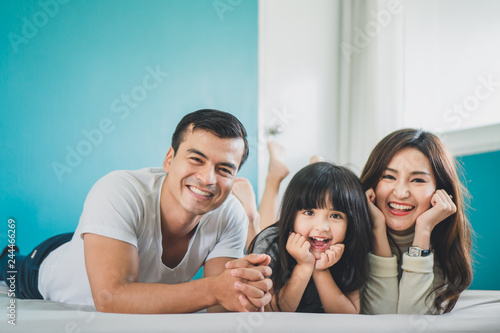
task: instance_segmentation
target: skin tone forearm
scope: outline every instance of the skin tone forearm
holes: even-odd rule
[[[281,311],[286,312],[294,312],[296,311],[313,272],[314,268],[314,264],[310,265],[303,265],[297,264],[294,269],[290,278],[286,283],[281,289],[279,298]],[[273,295],[272,302],[273,309],[277,310],[278,308],[276,302],[276,295]]]
[[[92,234],[84,234],[84,242],[85,264],[95,306],[98,311],[122,313],[185,313],[198,311],[212,306],[219,305],[230,311],[255,311],[269,303],[271,297],[268,291],[271,287],[271,281],[267,278],[271,273],[271,269],[267,266],[269,262],[268,256],[250,255],[230,263],[238,267],[236,270],[224,265],[232,258],[214,258],[205,263],[205,277],[198,280],[177,284],[145,283],[138,283],[139,269],[139,262],[137,248],[127,243],[105,237]]]
[[[216,299],[213,294],[206,293],[211,284],[210,278],[206,278],[182,284],[173,285],[146,283],[123,283],[115,285],[113,289],[99,291],[94,294],[94,300],[97,310],[101,312],[122,313],[141,313],[146,314],[179,313],[186,313],[198,311],[217,304]]]
[[[368,204],[369,212],[374,224],[373,227],[373,254],[378,256],[385,257],[391,257],[392,255],[388,239],[386,228],[385,218],[381,211],[374,205],[376,197],[373,189],[366,190],[366,195],[368,200]]]
[[[457,210],[456,206],[449,195],[443,190],[437,190],[431,199],[431,208],[418,217],[415,224],[415,236],[413,242],[413,246],[417,246],[426,250],[430,248],[430,240],[431,234],[435,226],[448,217],[456,212]]]
[[[339,289],[328,269],[324,270],[315,270],[313,274],[313,279],[318,291],[325,313],[336,313],[359,314],[360,308],[359,292],[358,291],[351,293],[347,296]]]
[[[373,254],[382,257],[392,257],[392,254],[387,234],[384,227],[384,230],[375,230],[375,228],[374,227],[373,234]]]
[[[319,294],[321,302],[326,313],[346,313],[359,314],[360,309],[359,292],[353,292],[346,296],[340,289],[333,278],[329,270],[329,268],[339,261],[345,248],[344,244],[339,243],[330,247],[330,249],[321,254],[321,258],[316,261],[314,271],[312,277]]]

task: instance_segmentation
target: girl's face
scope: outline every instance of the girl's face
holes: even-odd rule
[[[394,155],[388,165],[375,189],[377,207],[381,210],[385,218],[388,229],[395,234],[401,235],[405,235],[413,232],[416,218],[431,207],[431,199],[436,190],[436,182],[434,174],[428,158],[416,148],[405,148]]]
[[[320,259],[320,255],[328,249],[332,245],[342,242],[345,237],[347,226],[347,217],[344,213],[331,209],[311,209],[307,210],[302,210],[297,212],[294,224],[294,231],[307,239],[310,244],[310,252],[314,255],[316,259]]]

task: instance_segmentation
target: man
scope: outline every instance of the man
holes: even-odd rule
[[[41,298],[75,304],[93,304],[98,311],[124,313],[180,313],[197,311],[207,308],[211,311],[259,311],[270,301],[269,258],[264,255],[253,255],[231,261],[242,256],[246,239],[247,219],[243,208],[236,198],[230,194],[237,172],[248,156],[248,147],[245,128],[234,116],[218,110],[199,110],[185,116],[177,126],[172,138],[172,145],[165,158],[162,168],[151,168],[132,171],[115,171],[100,179],[88,194],[75,235],[60,235],[43,243],[27,256],[20,268],[19,280],[24,298]],[[190,281],[203,264],[204,268],[203,278]],[[27,277],[37,275],[37,281]]]

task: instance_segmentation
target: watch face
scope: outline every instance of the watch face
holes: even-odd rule
[[[409,252],[409,256],[414,257],[419,257],[421,254],[421,250],[417,247],[409,247],[408,254]]]

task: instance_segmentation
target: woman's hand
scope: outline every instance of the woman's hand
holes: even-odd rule
[[[452,201],[452,197],[444,190],[437,190],[434,194],[431,199],[431,208],[430,208],[419,216],[416,221],[416,224],[430,228],[431,232],[434,227],[445,219],[456,212],[457,210],[455,203]]]
[[[374,232],[379,231],[385,233],[386,231],[386,227],[385,218],[382,212],[375,204],[376,200],[376,196],[375,191],[371,188],[365,192],[368,202],[369,213],[372,220],[374,224]]]
[[[320,259],[316,260],[315,267],[316,270],[323,270],[327,269],[332,266],[339,261],[344,251],[345,247],[346,246],[342,243],[336,243],[338,244],[331,245],[329,249],[322,253]]]
[[[391,257],[392,255],[387,235],[387,230],[386,226],[385,217],[380,209],[375,205],[376,199],[376,195],[374,190],[370,187],[365,193],[368,203],[368,207],[370,216],[373,222],[373,247],[372,251],[375,255],[383,257]]]
[[[287,240],[286,249],[291,256],[297,261],[297,265],[301,265],[308,266],[313,268],[315,264],[315,259],[314,255],[310,251],[310,244],[305,237],[295,232],[291,232]]]

